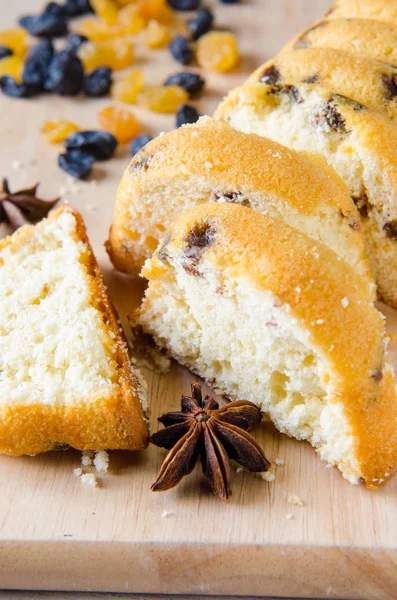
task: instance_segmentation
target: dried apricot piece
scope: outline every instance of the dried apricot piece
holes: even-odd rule
[[[137,98],[137,94],[142,90],[144,82],[143,72],[135,68],[123,76],[122,79],[117,80],[112,84],[111,91],[111,96],[115,99],[119,101],[131,104],[135,103]]]
[[[22,59],[18,56],[13,55],[4,58],[0,60],[0,76],[6,76],[8,75],[14,77],[19,84],[22,80],[23,63]]]
[[[138,32],[143,29],[146,25],[146,20],[140,15],[135,6],[131,5],[127,5],[121,9],[118,14],[118,26],[123,30],[124,34],[134,34]]]
[[[118,6],[114,0],[90,0],[92,7],[94,11],[108,26],[112,26],[117,23],[118,15]]]
[[[134,60],[133,44],[131,40],[124,38],[107,40],[95,42],[88,42],[79,49],[78,54],[86,70],[91,71],[101,66],[105,66],[115,70],[123,69],[131,65]]]
[[[137,102],[139,106],[156,112],[165,113],[174,113],[180,105],[186,102],[189,97],[188,91],[178,86],[171,85],[169,86],[156,86],[144,88],[137,96]]]
[[[104,22],[95,17],[86,17],[80,21],[76,29],[77,33],[86,37],[91,41],[98,41],[108,39],[120,34],[118,29],[108,27]]]
[[[141,127],[140,123],[130,111],[122,107],[112,105],[101,110],[98,114],[98,120],[102,128],[112,133],[117,138],[118,142],[122,144],[130,141],[139,134]]]
[[[161,48],[165,47],[171,40],[171,35],[166,25],[161,24],[154,20],[150,20],[144,34],[144,40],[147,47],[152,49]]]
[[[206,34],[197,41],[196,55],[198,63],[201,67],[220,72],[226,72],[235,66],[239,60],[239,53],[236,36],[229,32],[212,31]]]
[[[64,141],[72,132],[79,131],[79,127],[74,123],[70,121],[64,120],[57,120],[55,121],[45,121],[41,128],[41,132],[46,136],[47,140],[51,143],[60,143]]]
[[[11,49],[16,55],[20,56],[24,56],[26,52],[26,47],[27,33],[25,29],[21,28],[8,28],[0,31],[0,45],[5,46]]]
[[[172,22],[174,17],[173,12],[168,3],[167,0],[138,0],[137,4],[137,8],[138,12],[142,17],[148,21],[155,20],[163,24],[168,24]]]

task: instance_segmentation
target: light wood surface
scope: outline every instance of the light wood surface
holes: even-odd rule
[[[307,444],[288,439],[264,424],[255,435],[270,459],[282,458],[286,465],[276,468],[276,480],[271,485],[248,473],[233,474],[233,501],[224,505],[214,498],[199,470],[176,489],[162,495],[148,491],[165,454],[155,447],[141,454],[112,453],[110,473],[99,477],[100,485],[96,490],[80,484],[72,470],[80,465],[80,454],[74,451],[22,458],[0,457],[0,588],[93,591],[280,596],[395,600],[397,580],[397,478],[375,494],[345,481],[335,469],[327,469]],[[85,128],[97,127],[96,113],[108,100],[68,99],[50,96],[28,101],[0,98],[0,153],[1,175],[9,176],[11,185],[17,188],[40,181],[43,197],[57,196],[60,188],[70,187],[63,196],[82,212],[112,295],[123,319],[139,298],[143,282],[121,276],[112,270],[103,247],[111,220],[117,183],[129,159],[127,149],[120,150],[116,158],[95,168],[90,181],[71,186],[56,165],[57,148],[46,144],[39,131],[42,122],[49,118],[72,118]],[[210,113],[226,90],[240,82],[251,69],[270,56],[297,31],[324,13],[331,3],[327,0],[246,0],[238,8],[215,3],[218,24],[237,31],[244,57],[239,71],[226,75],[208,75],[208,92],[198,104],[202,112]],[[165,376],[144,368],[149,387],[152,428],[156,430],[156,418],[166,410],[178,407],[181,392],[187,392],[192,376],[175,363]],[[137,42],[139,62],[151,82],[160,82],[170,73],[179,69],[164,50],[145,54]],[[14,23],[16,16],[35,9],[41,3],[27,0],[0,0],[1,27]],[[173,128],[173,116],[158,116],[135,109],[146,129],[154,133]],[[300,495],[305,507],[294,507],[286,501],[290,494]],[[389,328],[397,332],[397,321],[389,311]]]

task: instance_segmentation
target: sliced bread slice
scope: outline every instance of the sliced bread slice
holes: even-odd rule
[[[116,268],[129,273],[137,274],[145,261],[151,254],[174,218],[189,207],[206,202],[228,202],[240,204],[282,220],[333,249],[339,257],[348,262],[357,272],[371,281],[358,212],[345,185],[332,168],[320,157],[296,152],[260,136],[243,134],[222,123],[206,117],[199,120],[197,124],[186,126],[153,140],[134,158],[125,172],[118,190],[114,220],[107,248]]]
[[[138,370],[131,364],[125,339],[88,240],[82,218],[76,210],[64,205],[35,226],[26,226],[0,242],[0,452],[8,455],[35,454],[68,445],[81,450],[122,449],[139,450],[147,446],[148,428],[145,413],[145,384]]]
[[[327,18],[355,18],[357,17],[378,20],[391,23],[397,26],[397,4],[395,0],[339,0],[327,13]]]
[[[188,210],[176,220],[165,242],[146,263],[142,274],[150,281],[141,308],[133,318],[181,363],[233,398],[252,400],[266,412],[279,430],[298,439],[310,441],[322,458],[340,469],[345,477],[354,484],[363,478],[368,487],[375,487],[387,479],[397,465],[397,398],[394,377],[385,355],[386,344],[383,317],[367,299],[365,282],[343,261],[335,261],[333,252],[283,223],[238,205],[209,203]]]

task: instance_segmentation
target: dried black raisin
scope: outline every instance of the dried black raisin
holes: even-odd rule
[[[54,55],[54,48],[50,40],[42,40],[30,51],[23,68],[22,77],[23,82],[28,85],[37,86],[40,91],[44,89],[44,85],[48,74],[49,66]]]
[[[0,46],[0,60],[9,56],[13,55],[13,51],[9,48],[5,46]]]
[[[169,45],[169,49],[172,55],[176,61],[182,64],[188,64],[192,61],[193,57],[193,50],[188,39],[182,35],[178,35],[173,39]]]
[[[67,51],[62,51],[55,55],[48,69],[48,75],[45,82],[45,89],[56,93],[63,96],[73,96],[78,94],[82,89],[84,78],[84,70],[80,59],[72,53]]]
[[[393,220],[384,224],[383,229],[385,232],[387,237],[391,239],[396,240],[397,238],[397,220]]]
[[[99,67],[93,71],[90,75],[86,77],[84,84],[84,91],[87,96],[93,97],[97,97],[106,96],[109,92],[111,86],[112,80],[112,72],[110,68],[106,67]]]
[[[342,133],[347,133],[346,124],[345,118],[341,114],[336,108],[332,101],[328,101],[320,112],[315,115],[314,121],[314,125],[322,128],[327,131],[332,131]]]
[[[196,10],[200,7],[201,1],[202,0],[167,0],[168,3],[174,10],[179,11],[187,11]]]
[[[134,156],[136,154],[148,143],[152,140],[151,136],[147,134],[141,134],[143,135],[138,136],[132,140],[130,147],[131,154]]]
[[[131,171],[141,171],[146,172],[150,165],[153,158],[153,154],[149,154],[143,149],[137,153],[136,159],[131,162],[130,167]]]
[[[260,82],[269,85],[273,85],[281,80],[281,75],[279,71],[275,65],[270,65],[272,66],[267,67],[260,77]]]
[[[191,35],[192,39],[196,41],[202,36],[210,31],[213,25],[214,17],[211,11],[205,8],[198,11],[197,15],[192,19],[188,20],[187,24]]]
[[[198,74],[187,72],[189,71],[183,71],[170,76],[169,76],[164,83],[165,86],[173,85],[177,85],[185,89],[191,95],[199,93],[202,89],[205,83],[204,79]]]
[[[387,95],[388,99],[393,99],[397,97],[397,73],[395,74],[382,74],[382,80],[387,92]]]
[[[80,150],[91,155],[97,160],[107,160],[113,155],[117,145],[117,140],[111,133],[104,131],[83,131],[70,134],[64,143],[66,150]]]
[[[66,13],[68,17],[74,17],[82,15],[89,13],[94,12],[92,8],[89,0],[66,0],[64,7]]]
[[[370,203],[369,202],[366,192],[364,192],[359,196],[352,196],[353,201],[356,206],[359,213],[362,218],[367,218],[370,210],[372,207]]]
[[[68,36],[65,43],[64,50],[76,54],[81,46],[88,41],[87,37],[79,34],[73,33]]]
[[[186,258],[182,265],[184,269],[189,275],[200,276],[201,274],[197,268],[197,266],[205,250],[208,246],[212,245],[215,239],[216,229],[210,224],[206,222],[202,223],[197,223],[185,238],[186,246],[184,251]]]
[[[211,201],[216,202],[222,202],[238,204],[251,208],[251,202],[240,192],[214,192],[211,197]]]
[[[77,178],[82,178],[86,176],[91,172],[94,162],[94,158],[89,154],[80,150],[70,150],[58,156],[58,163],[59,167],[70,175]]]
[[[227,4],[236,4],[240,2],[240,0],[219,0],[222,2],[220,3]]]
[[[59,17],[63,17],[66,16],[65,8],[58,3],[56,2],[49,2],[45,7],[43,11],[42,10],[42,14],[46,15],[50,15]]]
[[[336,102],[344,106],[348,106],[352,108],[354,111],[358,112],[366,109],[366,107],[362,104],[346,96],[344,96],[340,94],[335,93],[330,96],[330,101],[332,102]]]
[[[24,28],[33,36],[48,38],[64,37],[68,31],[67,21],[64,17],[60,17],[56,15],[44,13],[40,15],[29,15],[19,19],[19,25]]]
[[[179,127],[185,124],[191,124],[196,123],[200,116],[196,108],[190,105],[186,104],[182,104],[178,109],[176,116],[176,126]]]
[[[30,86],[26,84],[22,83],[18,83],[13,77],[9,76],[4,76],[0,78],[0,88],[3,94],[15,98],[28,98],[33,96],[38,93],[39,90],[34,86]]]
[[[306,77],[303,81],[303,83],[308,84],[316,84],[320,82],[320,78],[318,74],[313,74],[313,75]]]

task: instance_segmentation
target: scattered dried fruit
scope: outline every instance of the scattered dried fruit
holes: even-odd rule
[[[194,55],[193,50],[189,41],[186,37],[182,35],[178,35],[173,39],[169,45],[170,52],[176,61],[184,65],[189,64],[192,60]]]
[[[43,12],[42,14],[36,15],[28,15],[19,19],[19,25],[24,28],[33,36],[48,38],[53,38],[65,36],[68,32],[68,28],[66,18],[57,14],[47,13]]]
[[[102,128],[112,133],[121,144],[129,142],[138,135],[141,129],[141,125],[134,115],[128,110],[118,106],[112,105],[101,110],[98,114],[98,121]]]
[[[91,5],[94,11],[108,26],[112,26],[116,24],[118,16],[118,8],[117,3],[113,0],[90,0]]]
[[[188,20],[188,28],[190,32],[192,39],[196,41],[205,34],[211,30],[213,23],[214,17],[211,11],[205,8],[198,11],[197,15],[192,19]]]
[[[144,146],[152,140],[151,136],[147,134],[143,134],[139,136],[132,140],[130,147],[131,155],[133,156],[139,152]]]
[[[19,84],[22,80],[22,76],[23,62],[19,56],[11,55],[13,56],[6,57],[0,60],[0,76],[5,75],[13,77]]]
[[[49,201],[42,200],[36,196],[38,184],[30,188],[23,189],[12,193],[10,190],[7,179],[3,178],[2,183],[2,187],[0,191],[0,223],[8,223],[14,231],[21,226],[30,223],[35,223],[47,216],[49,212],[54,206],[58,202],[59,198]]]
[[[93,12],[91,7],[90,0],[66,0],[64,5],[64,9],[67,16],[72,17],[80,16],[84,14]]]
[[[125,34],[135,34],[142,30],[146,25],[146,21],[139,13],[136,6],[131,5],[127,5],[119,11],[117,23],[121,27]]]
[[[12,50],[12,49],[9,48],[5,46],[0,46],[0,60],[14,54]]]
[[[174,17],[173,13],[169,5],[166,0],[138,0],[137,5],[137,10],[141,17],[143,17],[146,21],[155,20],[163,24],[168,24],[172,22]]]
[[[135,69],[124,75],[123,78],[113,82],[111,89],[111,96],[115,99],[126,103],[135,104],[137,99],[137,94],[143,89],[144,79],[142,71]]]
[[[64,143],[66,150],[79,150],[88,154],[96,160],[107,160],[111,158],[117,146],[117,140],[114,135],[106,131],[83,131],[70,134]]]
[[[99,67],[86,77],[84,83],[84,91],[87,96],[94,97],[100,97],[108,95],[110,90],[112,79],[112,71],[107,67]]]
[[[41,132],[46,136],[47,140],[51,143],[60,143],[64,141],[71,133],[79,130],[79,127],[74,123],[70,121],[64,120],[58,120],[56,121],[45,121],[41,128]]]
[[[123,38],[91,42],[85,44],[79,49],[78,54],[86,70],[90,71],[102,66],[108,67],[114,70],[124,69],[132,64],[134,60],[133,44],[131,40]]]
[[[139,106],[156,112],[165,113],[174,113],[180,105],[187,101],[188,97],[188,92],[179,86],[171,85],[169,86],[156,86],[144,88],[137,96],[137,102]]]
[[[63,96],[73,96],[78,94],[82,89],[84,78],[84,70],[81,61],[77,55],[67,51],[61,51],[55,55],[50,64],[48,70],[48,75],[45,84],[45,89],[56,93]]]
[[[213,31],[206,34],[198,40],[196,54],[198,63],[201,67],[220,72],[225,72],[233,68],[239,62],[239,52],[236,37],[232,33],[228,32]]]
[[[26,49],[27,32],[22,28],[11,28],[0,31],[0,44],[10,48],[13,52],[15,54],[22,57],[25,55]]]
[[[166,25],[163,25],[154,20],[151,20],[148,25],[144,33],[144,40],[147,47],[153,49],[162,48],[166,46],[170,41],[171,37],[170,33]]]
[[[168,0],[169,5],[175,10],[178,11],[189,11],[196,10],[200,7],[201,1],[202,0]]]
[[[180,128],[179,127],[183,125],[188,124],[196,123],[200,116],[196,108],[190,105],[186,104],[182,104],[178,109],[176,115],[176,127]]]
[[[77,150],[71,150],[58,156],[58,163],[59,167],[73,177],[80,178],[84,178],[91,172],[94,162],[93,156],[85,152],[75,149]]]
[[[22,79],[25,84],[38,87],[37,91],[41,91],[44,89],[44,85],[48,75],[49,67],[52,61],[54,54],[54,48],[50,40],[42,40],[30,51],[23,68],[22,75]]]
[[[27,98],[32,96],[36,94],[37,92],[36,88],[20,83],[12,76],[4,76],[0,78],[0,88],[3,94],[15,98]]]
[[[172,75],[167,78],[164,83],[165,86],[176,85],[183,88],[191,95],[199,93],[202,89],[205,83],[204,79],[198,74],[192,73],[187,71],[183,71]]]
[[[76,54],[81,46],[88,41],[88,37],[75,33],[73,33],[68,36],[65,43],[64,50],[71,52],[75,54]]]

